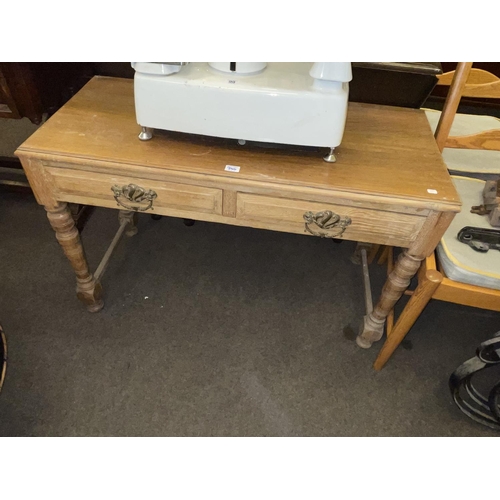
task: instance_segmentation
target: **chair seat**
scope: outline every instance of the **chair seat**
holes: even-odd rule
[[[450,148],[445,148],[442,154],[444,160],[450,171],[460,173],[469,173],[485,174],[484,179],[488,179],[490,175],[500,175],[500,151],[493,151]],[[456,136],[469,135],[488,130],[496,129],[500,129],[500,120],[494,117],[478,115],[456,114],[449,136]],[[441,113],[440,111],[425,109],[426,115],[432,130],[435,132]]]
[[[461,198],[462,204],[462,211],[456,215],[437,248],[438,257],[445,275],[451,280],[471,285],[500,290],[500,250],[490,250],[485,253],[481,253],[458,241],[457,234],[464,226],[472,226],[492,229],[486,216],[482,216],[470,213],[470,208],[475,205],[479,205],[483,203],[482,194],[485,182],[480,180],[464,177],[452,176],[453,182]]]

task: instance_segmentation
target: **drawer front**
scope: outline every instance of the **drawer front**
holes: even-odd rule
[[[241,221],[248,221],[249,225],[288,232],[322,235],[329,237],[337,237],[350,240],[406,247],[415,239],[426,218],[422,216],[398,213],[366,208],[270,197],[244,193],[238,193],[237,200],[237,218]],[[327,229],[318,226],[315,222],[307,224],[303,214],[309,213],[315,214],[326,211],[330,211],[341,216],[341,221],[350,218],[350,223],[343,228],[341,224]]]
[[[192,213],[222,214],[222,190],[218,189],[192,185],[110,175],[63,168],[45,167],[45,171],[51,178],[58,199],[63,201],[125,209],[135,209],[146,212],[152,211],[159,214],[176,215],[183,212]]]

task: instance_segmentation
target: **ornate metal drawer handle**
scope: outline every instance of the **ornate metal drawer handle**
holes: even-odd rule
[[[121,187],[115,184],[111,189],[113,191],[115,200],[116,200],[117,204],[129,210],[140,211],[146,211],[152,208],[153,202],[157,195],[157,193],[151,189],[147,191],[143,188],[134,184],[130,184]],[[130,205],[123,202],[120,198],[124,198],[135,205]]]
[[[324,238],[336,238],[342,235],[347,227],[352,223],[351,218],[347,216],[342,217],[330,210],[314,213],[309,211],[304,214],[305,226],[305,230],[314,236],[318,236]],[[315,227],[326,230],[330,230],[334,228],[338,228],[338,231],[332,234],[327,232],[314,230]]]

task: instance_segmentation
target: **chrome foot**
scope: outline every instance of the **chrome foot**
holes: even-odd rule
[[[326,162],[332,163],[336,162],[336,158],[334,154],[334,152],[335,148],[330,148],[330,152],[322,158]]]
[[[141,133],[138,136],[138,138],[142,141],[146,141],[152,139],[153,136],[152,129],[147,127],[142,127]]]

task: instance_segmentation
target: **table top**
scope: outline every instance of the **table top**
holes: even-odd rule
[[[126,164],[227,177],[236,177],[241,180],[260,181],[336,191],[362,193],[402,202],[409,199],[423,207],[429,206],[451,211],[460,211],[460,200],[436,144],[424,112],[420,110],[350,102],[343,142],[336,150],[337,162],[332,164],[322,161],[323,150],[314,150],[292,146],[287,147],[250,145],[240,146],[235,141],[162,131],[156,131],[153,140],[143,142],[136,138],[141,128],[136,124],[132,80],[106,77],[94,77],[91,81],[20,146],[17,153],[27,155],[49,155],[77,161],[99,161],[116,169],[116,164]],[[241,166],[238,173],[223,170],[227,164]]]

